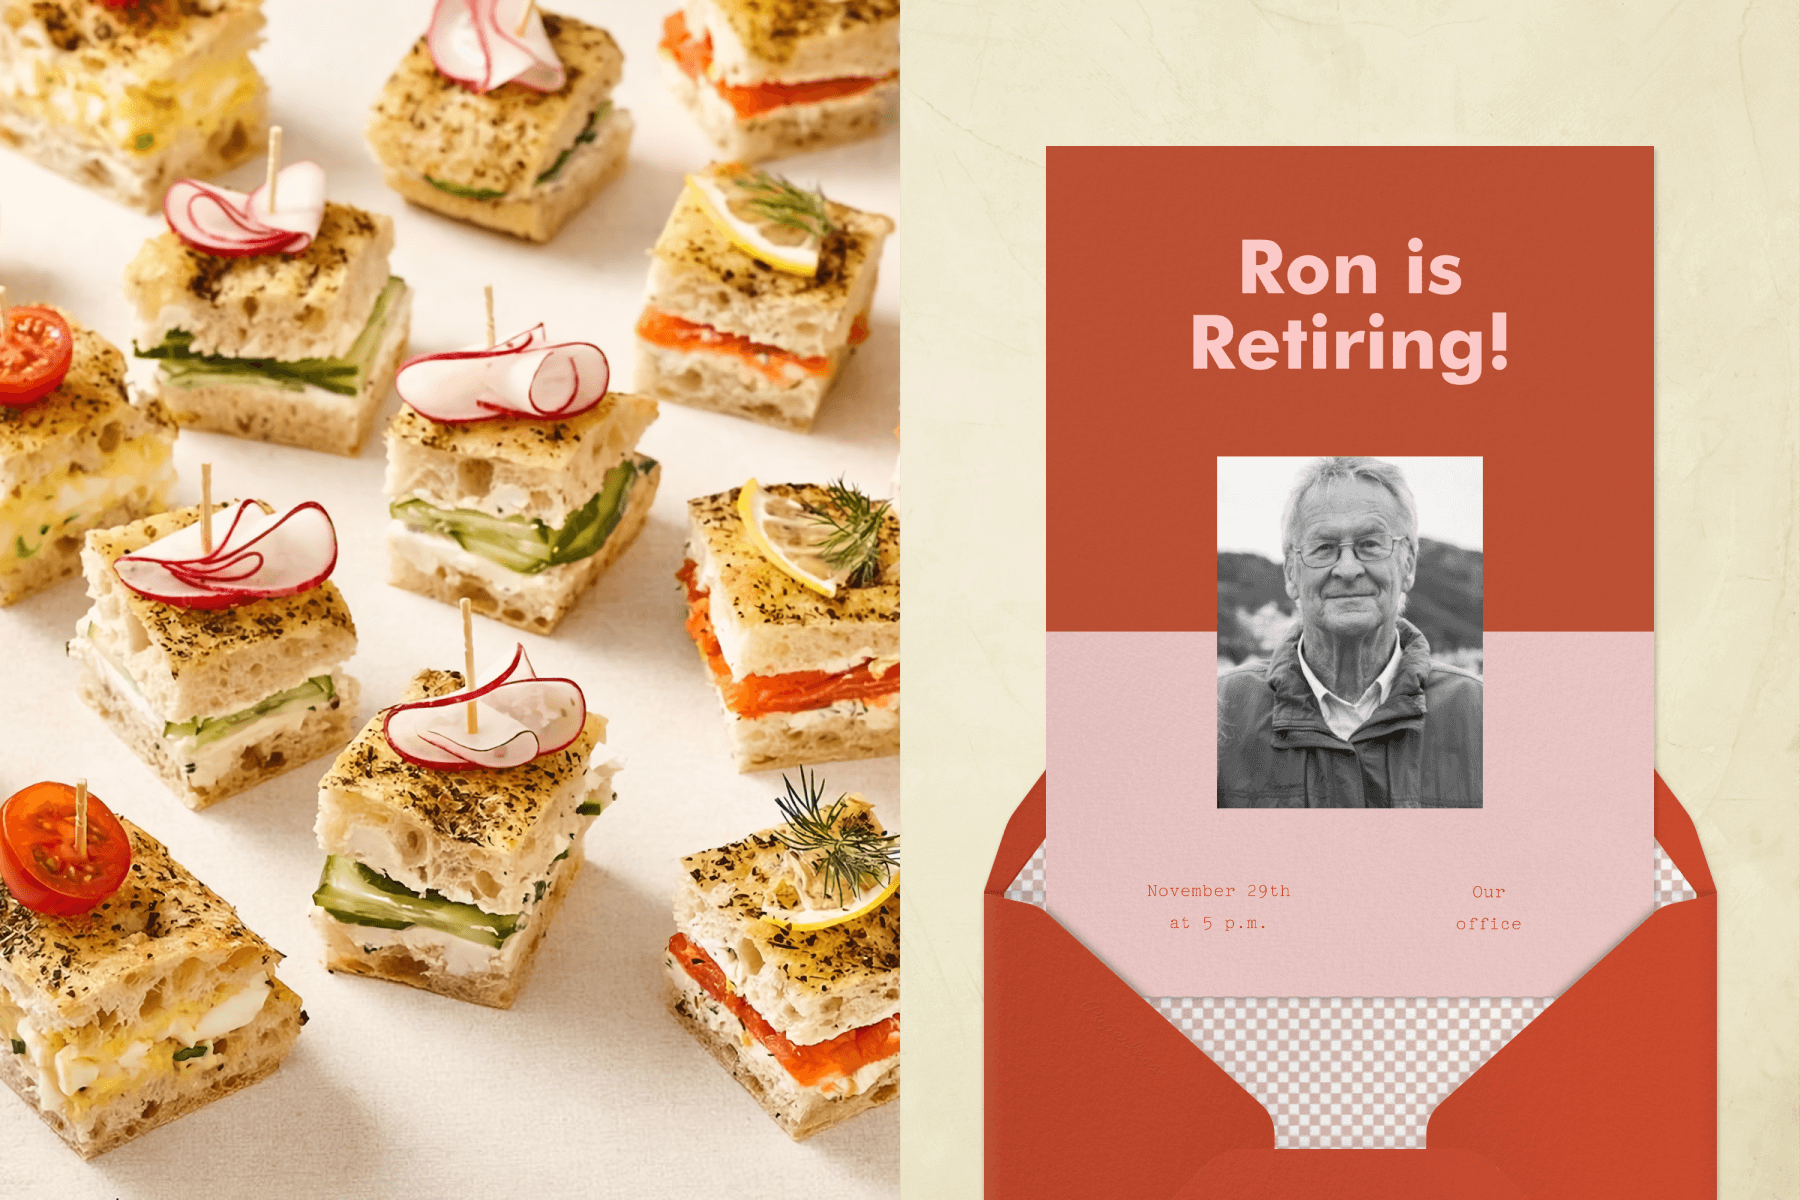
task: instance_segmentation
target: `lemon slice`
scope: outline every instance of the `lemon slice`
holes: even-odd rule
[[[871,884],[848,904],[838,908],[818,909],[801,907],[783,908],[771,898],[764,905],[763,918],[797,932],[812,932],[846,922],[869,913],[883,904],[899,888],[900,870],[894,869],[884,885]]]
[[[804,191],[787,181],[741,164],[725,164],[706,173],[686,175],[686,183],[707,215],[735,247],[781,271],[811,277],[817,273],[823,233],[831,228],[822,196]]]
[[[832,599],[848,577],[849,568],[833,568],[821,555],[819,548],[831,532],[831,527],[820,522],[799,503],[763,490],[752,477],[741,488],[738,500],[738,510],[748,538],[758,551],[782,572],[816,593]]]

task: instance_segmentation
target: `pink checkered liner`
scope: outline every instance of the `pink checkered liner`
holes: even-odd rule
[[[1267,1108],[1274,1122],[1277,1148],[1424,1148],[1426,1123],[1438,1103],[1553,1002],[1554,998],[1233,998],[1147,997],[1163,1014]],[[1696,894],[1660,846],[1654,847],[1653,890],[1655,907],[1690,899]],[[1041,845],[1005,892],[1006,898],[1046,907],[1047,885],[1045,847]]]

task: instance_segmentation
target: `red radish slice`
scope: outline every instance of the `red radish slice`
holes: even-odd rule
[[[333,525],[326,511],[316,502],[306,502],[279,514],[265,514],[255,501],[243,501],[231,512],[222,538],[217,530],[227,513],[214,514],[215,546],[210,555],[202,550],[201,526],[198,521],[114,562],[114,571],[130,589],[149,599],[189,609],[218,609],[307,591],[327,578],[335,567],[338,546]]]
[[[538,679],[522,645],[518,645],[503,670],[477,687],[426,700],[395,706],[384,717],[383,734],[397,755],[416,765],[439,770],[507,769],[566,748],[580,735],[586,720],[585,697],[571,679]],[[478,733],[467,733],[465,704],[472,699],[477,703]]]
[[[165,193],[164,212],[168,225],[184,243],[203,252],[226,257],[301,253],[311,244],[321,224],[325,200],[324,169],[314,162],[297,162],[283,169],[278,175],[277,212],[269,214],[266,203],[266,184],[247,195],[192,179],[179,180]]]
[[[533,7],[522,35],[515,32],[530,0],[437,0],[427,32],[427,46],[439,73],[481,94],[515,81],[529,89],[542,92],[558,91],[566,84],[566,72],[548,38],[540,13]]]
[[[467,423],[514,417],[559,421],[591,409],[607,394],[610,365],[601,349],[588,343],[549,344],[542,324],[492,347],[418,356],[401,365],[395,384],[401,398],[422,415],[441,423]]]

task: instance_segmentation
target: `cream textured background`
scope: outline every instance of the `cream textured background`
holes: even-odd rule
[[[905,899],[907,1026],[902,1189],[909,1198],[980,1194],[981,892],[1004,821],[1044,764],[1042,446],[1045,144],[1564,143],[1657,146],[1658,767],[1695,817],[1721,891],[1720,1048],[1722,1195],[1792,1198],[1800,1191],[1793,1113],[1800,1098],[1800,802],[1796,508],[1800,149],[1796,4],[1439,1],[1425,5],[1287,0],[1240,4],[908,0],[902,138],[910,281],[903,300],[903,421],[908,539],[908,726],[902,768],[911,862]],[[1096,397],[1094,436],[1105,436],[1105,397]],[[1130,570],[1096,549],[1099,571]]]

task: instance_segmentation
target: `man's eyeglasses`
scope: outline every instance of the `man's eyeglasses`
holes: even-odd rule
[[[1339,561],[1342,546],[1351,546],[1357,559],[1363,562],[1375,562],[1389,558],[1398,539],[1380,534],[1370,534],[1354,539],[1335,541],[1320,540],[1305,543],[1298,547],[1299,557],[1305,565],[1316,568],[1331,567]]]

